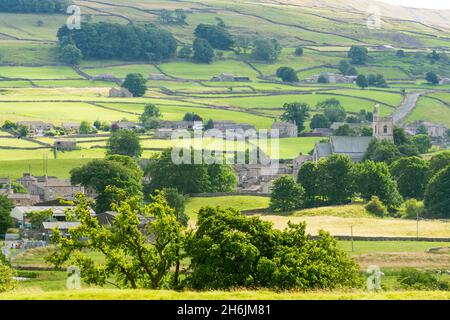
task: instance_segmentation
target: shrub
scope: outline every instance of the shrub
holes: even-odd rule
[[[370,201],[369,201],[365,207],[365,208],[368,212],[373,214],[377,216],[383,217],[383,216],[387,215],[387,210],[386,206],[382,203],[378,197],[374,196],[373,196]]]
[[[407,289],[426,290],[443,290],[450,291],[450,285],[448,281],[439,278],[439,276],[429,271],[421,271],[414,269],[410,268],[406,268],[401,270],[399,277],[399,281],[402,287]]]
[[[15,287],[16,283],[16,281],[12,278],[16,275],[14,270],[12,269],[8,266],[4,264],[0,261],[0,293],[6,291],[11,290]]]
[[[416,219],[418,215],[422,215],[424,212],[424,203],[415,199],[410,199],[406,201],[405,202],[400,209],[400,213],[402,217],[403,218],[407,218]]]

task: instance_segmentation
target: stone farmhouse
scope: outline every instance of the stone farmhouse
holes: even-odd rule
[[[19,121],[15,123],[18,126],[26,126],[30,132],[36,135],[43,135],[45,131],[46,131],[50,130],[54,128],[54,124],[48,123],[41,121]]]
[[[328,157],[333,154],[340,154],[349,156],[353,162],[361,162],[365,154],[372,139],[385,140],[393,141],[394,122],[393,117],[381,117],[379,111],[379,107],[377,104],[374,109],[373,133],[373,137],[367,137],[331,136],[330,141],[316,144],[313,153],[313,161],[317,162],[322,158]]]
[[[275,121],[272,125],[271,129],[274,130],[278,130],[279,134],[279,138],[297,137],[298,135],[298,128],[296,124],[291,122],[278,122],[276,118]]]
[[[305,79],[305,82],[310,83],[318,83],[320,77],[324,77],[326,79],[327,83],[336,83],[351,84],[355,82],[357,77],[358,76],[347,76],[339,74],[331,73],[324,73],[319,75],[315,75],[309,78]]]
[[[248,77],[242,76],[234,76],[233,74],[221,73],[220,75],[212,77],[211,80],[211,81],[222,82],[249,82],[252,80]]]
[[[77,144],[76,140],[70,140],[66,139],[64,140],[56,140],[54,144],[55,150],[62,151],[69,151],[76,150],[77,148]]]
[[[131,131],[136,130],[141,128],[141,127],[138,123],[127,121],[116,121],[118,122],[113,122],[111,126],[112,130],[129,130]]]
[[[441,85],[445,85],[450,84],[450,78],[442,78],[441,80],[440,78],[439,84]]]
[[[443,138],[447,137],[447,128],[444,126],[440,124],[433,123],[425,121],[420,121],[410,124],[406,125],[404,128],[406,133],[407,133],[411,135],[415,135],[417,134],[417,130],[420,126],[424,126],[427,128],[428,134],[431,138]]]
[[[79,122],[64,122],[61,124],[61,128],[65,130],[66,132],[70,134],[73,133],[79,133],[79,131],[81,123]]]
[[[56,177],[50,177],[46,176],[38,177],[32,175],[28,173],[24,173],[22,178],[16,180],[21,184],[28,190],[29,194],[34,196],[38,196],[40,202],[45,202],[55,200],[59,198],[69,199],[73,199],[76,193],[85,193],[84,187],[80,186],[76,186],[71,184],[70,180],[59,179]]]
[[[111,88],[109,92],[109,97],[114,98],[130,98],[134,96],[132,94],[128,89],[120,87],[122,88]]]

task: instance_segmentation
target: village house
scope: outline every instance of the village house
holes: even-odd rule
[[[329,128],[316,128],[312,130],[312,133],[315,134],[316,137],[329,137],[333,135],[333,129]]]
[[[69,140],[63,139],[65,140],[56,140],[54,144],[55,150],[62,151],[72,151],[77,149],[77,144],[76,140]]]
[[[331,124],[330,129],[334,131],[335,130],[336,130],[342,126],[347,125],[352,129],[357,129],[362,127],[368,124],[362,123],[353,123],[339,122],[335,122]]]
[[[292,175],[293,171],[292,167],[281,163],[276,166],[266,166],[262,164],[238,164],[234,165],[234,168],[239,181],[238,186],[238,191],[250,192],[257,193],[262,193],[266,194],[270,193],[273,181],[283,175]]]
[[[278,130],[278,137],[280,138],[297,137],[298,135],[298,128],[296,124],[291,122],[280,122],[275,119],[275,121],[272,125],[271,129],[274,130]]]
[[[66,221],[66,211],[75,208],[70,206],[17,206],[12,209],[11,213],[11,217],[16,221],[20,227],[25,228],[30,227],[29,221],[27,219],[27,214],[34,212],[51,211],[52,215],[51,220],[56,221],[62,222]],[[94,217],[96,213],[90,208],[90,215]]]
[[[242,76],[234,76],[233,74],[221,73],[220,75],[212,77],[211,81],[222,82],[248,82],[252,80],[248,77]]]
[[[373,128],[373,137],[367,136],[356,137],[346,136],[331,136],[329,142],[325,142],[317,143],[313,152],[313,161],[317,162],[322,158],[328,157],[333,154],[340,154],[349,156],[353,162],[361,162],[365,154],[372,139],[385,140],[393,141],[393,137],[394,122],[393,117],[380,117],[379,105],[375,105],[373,115],[374,115]]]
[[[244,123],[236,123],[233,121],[218,121],[214,120],[213,123],[213,128],[220,131],[224,132],[234,132],[242,130],[244,131],[251,130],[255,130],[256,132],[256,128],[252,125]]]
[[[439,84],[442,85],[446,85],[450,84],[450,78],[442,78],[441,80],[440,78]]]
[[[164,128],[160,128],[156,130],[154,134],[154,137],[160,139],[169,139],[171,138],[174,131],[173,129]]]
[[[35,234],[34,238],[37,240],[48,241],[46,242],[50,241],[54,229],[57,228],[60,232],[62,237],[69,238],[70,238],[70,235],[69,230],[79,227],[81,224],[81,222],[68,222],[53,221],[49,222],[43,222],[40,228],[40,232]]]
[[[43,135],[45,131],[46,131],[50,130],[54,128],[54,124],[48,123],[41,121],[19,121],[15,124],[18,126],[23,126],[27,127],[30,132],[36,135]]]
[[[310,83],[317,83],[319,82],[319,78],[323,77],[326,81],[328,83],[334,83],[351,84],[355,82],[357,77],[358,76],[347,76],[339,74],[331,73],[324,73],[319,75],[315,75],[309,78],[305,79],[305,82]]]
[[[81,123],[79,122],[64,122],[61,124],[61,128],[68,134],[74,134],[79,133],[79,131]]]
[[[432,138],[443,138],[447,137],[447,131],[448,129],[443,125],[430,122],[426,121],[420,121],[413,123],[409,124],[404,127],[406,133],[413,135],[413,136],[417,134],[417,131],[420,126],[424,126],[427,130],[428,131],[428,135]]]
[[[122,87],[118,88],[112,87],[109,92],[109,97],[114,98],[129,98],[133,97],[132,93],[127,89]]]
[[[69,199],[73,199],[76,193],[85,193],[84,187],[80,186],[72,185],[70,180],[59,179],[56,177],[50,177],[46,176],[40,177],[33,176],[28,173],[24,173],[22,178],[16,180],[25,187],[31,195],[35,196],[39,196],[41,202],[50,201],[55,200],[59,198]]]
[[[138,123],[127,121],[118,121],[112,123],[111,127],[113,131],[118,130],[128,130],[133,131],[141,128],[141,127]]]

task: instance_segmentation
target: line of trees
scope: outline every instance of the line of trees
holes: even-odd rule
[[[0,0],[0,12],[23,13],[66,13],[67,8],[72,4],[72,0]]]
[[[245,217],[238,210],[207,207],[199,210],[196,230],[186,230],[186,223],[181,222],[177,210],[170,205],[166,192],[159,192],[145,205],[138,196],[127,197],[120,189],[108,188],[117,195],[112,209],[118,213],[111,227],[102,226],[97,219],[89,214],[90,203],[81,193],[77,196],[72,214],[82,225],[70,230],[71,240],[64,239],[57,229],[51,239],[58,249],[45,259],[57,267],[69,262],[80,267],[83,280],[89,284],[102,285],[111,284],[121,288],[163,288],[180,289],[187,288],[205,290],[241,288],[301,289],[353,288],[362,286],[358,265],[339,248],[337,242],[328,233],[321,231],[317,240],[312,240],[306,232],[306,224],[289,224],[287,229],[282,231],[274,229],[273,225],[256,217]],[[104,262],[100,263],[87,254],[91,249],[103,255]],[[190,261],[184,267],[180,261]],[[142,216],[147,223],[142,226]]]
[[[450,167],[450,152],[445,152],[435,156],[428,160],[417,157],[402,157],[396,160],[389,165],[385,162],[377,162],[370,160],[355,164],[346,155],[333,155],[316,163],[312,162],[305,163],[298,172],[297,181],[288,176],[281,177],[274,182],[271,199],[271,210],[284,212],[304,208],[328,205],[340,205],[350,203],[354,197],[358,197],[370,202],[375,196],[393,214],[398,215],[405,207],[404,199],[408,199],[407,205],[424,199],[424,213],[431,217],[438,216],[449,217]]]
[[[139,26],[131,24],[125,25],[114,23],[98,22],[100,23],[82,23],[81,29],[69,30],[65,25],[58,30],[57,36],[61,46],[62,47],[69,44],[76,46],[81,52],[84,58],[89,59],[109,59],[158,61],[174,57],[177,49],[177,42],[171,33],[161,29],[152,24],[147,24],[143,26]]]

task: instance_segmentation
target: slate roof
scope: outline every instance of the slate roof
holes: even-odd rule
[[[350,154],[365,153],[369,145],[373,138],[372,136],[364,137],[360,137],[338,136],[332,136],[330,139],[331,146],[334,153],[341,153]]]

